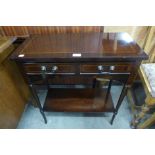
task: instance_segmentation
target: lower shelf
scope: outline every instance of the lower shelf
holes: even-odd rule
[[[111,96],[110,93],[106,104],[105,103],[105,97],[106,91],[103,89],[97,89],[87,88],[81,89],[63,88],[52,88],[54,89],[49,89],[46,99],[43,109],[44,111],[48,111],[67,112],[114,112],[114,108]]]

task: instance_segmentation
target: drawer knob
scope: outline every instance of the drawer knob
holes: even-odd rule
[[[104,69],[105,68],[101,65],[100,65],[97,67],[99,72],[103,73]],[[115,68],[115,66],[110,66],[109,69],[109,71],[113,71]],[[104,71],[104,73],[105,73],[105,72]]]
[[[42,78],[45,79],[46,77],[46,66],[41,66],[41,68]]]
[[[115,66],[110,66],[110,70],[113,71],[115,68]]]
[[[41,66],[41,71],[46,71],[46,66]]]
[[[104,68],[104,67],[100,65],[97,67],[100,72],[102,72]]]
[[[58,67],[57,66],[53,66],[52,68],[52,72],[56,72],[58,69]]]

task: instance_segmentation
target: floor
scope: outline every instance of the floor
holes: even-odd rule
[[[123,102],[115,119],[113,125],[109,123],[112,116],[112,114],[110,113],[104,113],[101,117],[101,115],[88,114],[84,113],[74,113],[54,112],[45,112],[47,119],[48,123],[46,125],[38,109],[33,107],[31,104],[28,104],[19,123],[17,128],[20,129],[128,129],[130,128],[130,124],[132,117],[130,110],[130,107],[127,98],[125,97]],[[111,91],[114,103],[115,102],[117,102],[120,93],[121,87],[119,86],[113,86]],[[46,92],[47,91],[43,90],[38,93],[40,100],[43,105],[46,96]]]

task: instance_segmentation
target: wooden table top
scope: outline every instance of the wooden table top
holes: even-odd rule
[[[21,46],[15,50],[13,54],[12,53],[11,58],[17,61],[26,62],[33,62],[31,61],[40,62],[62,62],[88,61],[88,60],[95,61],[133,61],[146,59],[149,57],[145,53],[133,39],[126,33],[107,33],[93,32],[88,33],[72,33],[64,34],[42,35],[34,35],[27,38]]]

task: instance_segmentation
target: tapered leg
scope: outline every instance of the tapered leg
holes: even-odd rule
[[[96,86],[96,80],[97,82],[96,78],[93,79],[93,83],[92,87],[95,88]]]
[[[114,112],[114,113],[110,122],[111,126],[113,123],[114,119],[117,114],[117,112]]]
[[[34,85],[30,85],[32,93],[36,101],[36,103],[40,111],[40,113],[41,113],[46,124],[47,124],[47,120],[42,107],[39,99],[35,89],[33,86]]]
[[[106,93],[105,100],[105,104],[106,104],[110,93],[112,82],[112,80],[110,80],[108,85],[108,89]]]
[[[125,83],[122,90],[122,91],[116,106],[115,111],[110,122],[112,125],[113,123],[113,122],[118,111],[125,96],[126,96],[128,88],[127,87]]]

